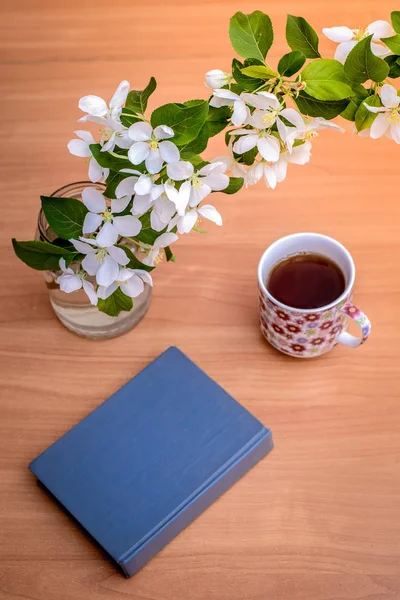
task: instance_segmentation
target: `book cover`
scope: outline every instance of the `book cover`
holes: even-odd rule
[[[127,577],[132,575],[267,453],[272,447],[271,432],[179,350],[171,347],[33,461],[29,467],[47,491],[77,522],[118,566]]]

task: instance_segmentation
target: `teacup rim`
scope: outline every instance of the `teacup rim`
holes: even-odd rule
[[[261,257],[258,266],[258,280],[259,286],[264,294],[277,306],[287,311],[303,314],[313,314],[326,311],[336,306],[346,299],[354,286],[355,278],[355,263],[350,253],[344,245],[334,238],[323,234],[312,232],[296,232],[298,233],[289,234],[278,239],[267,247]],[[329,240],[339,247],[346,256],[351,267],[351,272],[349,280],[344,291],[337,299],[326,305],[315,309],[303,309],[292,307],[281,302],[274,297],[268,290],[263,280],[262,273],[262,268],[266,257],[271,250],[279,244],[291,238],[305,235],[312,236]]]

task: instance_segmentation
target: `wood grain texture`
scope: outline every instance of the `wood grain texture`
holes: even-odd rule
[[[260,185],[233,197],[215,196],[224,218],[224,228],[210,227],[210,234],[184,236],[176,246],[177,264],[162,264],[155,274],[155,291],[149,314],[135,330],[119,339],[95,343],[76,337],[61,326],[52,313],[40,273],[29,270],[13,256],[9,237],[31,238],[41,194],[47,194],[67,183],[85,178],[86,166],[65,149],[79,115],[77,100],[88,92],[109,98],[121,79],[126,78],[139,90],[153,74],[160,85],[150,105],[206,96],[202,74],[213,67],[228,69],[231,52],[227,31],[228,18],[237,10],[265,9],[273,19],[276,37],[270,60],[272,66],[285,50],[284,28],[286,12],[305,16],[319,32],[323,26],[364,24],[388,16],[394,6],[386,0],[324,3],[311,0],[265,5],[247,2],[199,0],[97,1],[2,0],[0,100],[3,150],[0,183],[4,205],[0,259],[1,285],[0,526],[0,600],[400,600],[400,438],[399,434],[400,332],[398,308],[400,302],[398,169],[400,148],[389,140],[371,141],[326,130],[314,143],[312,162],[304,167],[291,166],[288,179],[273,193]],[[171,344],[177,345],[268,426],[273,430],[276,449],[133,578],[125,581],[37,487],[26,467],[29,461]],[[339,347],[327,356],[305,362],[280,355],[265,343],[258,332],[255,266],[264,248],[281,235],[305,229],[335,236],[352,252],[357,266],[356,301],[374,323],[371,340],[358,350]],[[322,52],[333,54],[334,44],[321,39]],[[223,151],[222,141],[213,140],[212,153]]]

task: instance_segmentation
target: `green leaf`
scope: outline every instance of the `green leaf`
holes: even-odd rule
[[[143,215],[139,219],[142,224],[142,228],[140,232],[133,238],[145,244],[153,245],[155,241],[161,234],[166,232],[167,227],[163,230],[158,232],[152,229],[151,225],[150,218],[151,211],[149,211]]]
[[[273,71],[270,67],[264,66],[259,66],[251,66],[245,67],[241,69],[241,73],[251,78],[258,78],[262,80],[266,80],[275,77],[279,75],[276,71]]]
[[[155,78],[151,76],[149,83],[143,91],[137,91],[133,90],[129,92],[127,98],[126,103],[126,107],[134,112],[139,114],[144,115],[147,107],[148,100],[151,94],[156,90],[157,84]]]
[[[55,271],[59,270],[59,259],[64,258],[68,266],[78,255],[77,251],[71,252],[60,246],[41,241],[17,241],[14,237],[12,240],[14,251],[18,258],[30,267],[37,270],[51,270]]]
[[[300,70],[304,63],[306,59],[306,57],[302,51],[294,50],[286,54],[281,58],[278,64],[278,71],[281,76],[288,77],[292,76]]]
[[[209,136],[209,131],[208,124],[209,123],[205,122],[199,132],[198,136],[193,140],[187,144],[180,147],[180,154],[181,160],[186,160],[191,158],[196,155],[200,154],[202,152],[207,148]]]
[[[400,33],[400,11],[393,11],[391,14],[391,19],[393,27],[393,29],[397,32],[395,33]]]
[[[344,64],[344,72],[349,80],[356,83],[363,83],[370,79],[376,82],[381,82],[387,77],[389,70],[388,64],[383,60],[372,53],[371,46],[372,34],[359,42],[350,52]]]
[[[313,98],[303,91],[301,91],[295,101],[299,111],[303,114],[315,117],[322,117],[329,120],[332,119],[344,111],[349,102],[349,99],[327,101],[323,101]]]
[[[191,101],[190,106],[173,104],[166,104],[156,109],[151,116],[151,124],[154,128],[159,125],[166,125],[170,127],[174,130],[174,135],[173,142],[177,145],[184,145],[195,139],[198,135],[203,125],[207,118],[208,112],[208,102],[203,100]]]
[[[381,38],[381,41],[385,43],[386,45],[394,54],[399,55],[400,53],[400,34],[398,34],[391,37],[385,38]]]
[[[400,57],[395,55],[390,55],[384,58],[385,62],[389,65],[389,72],[388,77],[392,78],[392,79],[400,77]]]
[[[357,110],[360,105],[368,96],[368,92],[362,85],[358,84],[353,84],[352,86],[353,94],[350,98],[349,104],[347,105],[346,109],[342,112],[340,116],[350,121],[354,121]]]
[[[249,166],[253,164],[258,153],[258,150],[257,145],[256,147],[240,155],[238,155],[234,153],[234,157],[242,164]]]
[[[208,128],[208,136],[212,137],[216,135],[226,128],[230,120],[231,114],[231,110],[229,106],[225,106],[218,108],[212,107],[210,106],[206,121]]]
[[[138,269],[142,269],[149,272],[153,270],[156,267],[149,266],[141,262],[126,245],[117,244],[116,247],[123,249],[129,258],[129,262],[126,266],[127,268]],[[157,237],[162,233],[158,232]],[[135,235],[135,239],[139,238]]]
[[[251,63],[255,63],[259,65],[263,63],[257,59],[246,59],[243,65],[238,59],[234,58],[232,62],[232,74],[237,83],[241,85],[242,87],[248,91],[253,91],[260,87],[264,82],[262,79],[258,79],[249,77],[243,74],[241,70],[244,67],[251,66]],[[230,107],[223,107],[226,108]]]
[[[340,100],[350,97],[353,93],[351,87],[346,83],[347,79],[344,73],[343,65],[336,60],[330,59],[317,59],[307,65],[301,73],[301,78],[306,84],[306,90],[307,94],[319,100]]]
[[[141,170],[140,166],[132,164],[127,158],[124,154],[120,153],[121,158],[117,158],[108,152],[102,152],[100,144],[92,144],[89,146],[93,156],[96,160],[103,168],[107,168],[111,170],[117,172],[123,169],[128,168],[132,169]]]
[[[377,113],[373,113],[368,110],[364,105],[365,104],[372,106],[377,107],[381,106],[381,102],[378,95],[372,95],[362,102],[356,112],[355,117],[355,121],[356,127],[358,132],[368,128],[371,126],[377,115]]]
[[[142,120],[135,114],[133,110],[126,107],[124,107],[120,119],[122,124],[126,127],[130,127],[133,123],[138,122]],[[117,139],[117,145],[118,143],[118,137]]]
[[[176,258],[174,254],[172,252],[169,246],[168,246],[164,248],[165,253],[167,262],[172,261],[172,262],[176,262]]]
[[[69,198],[49,197],[41,196],[42,208],[45,216],[51,228],[59,238],[67,239],[78,238],[82,233],[83,223],[88,210],[82,202],[74,198]]]
[[[320,54],[318,50],[319,38],[315,31],[303,17],[298,17],[288,14],[286,28],[286,37],[288,44],[292,50],[296,50],[300,51],[308,58],[319,58]]]
[[[99,299],[97,306],[98,310],[112,317],[115,317],[119,315],[121,311],[125,311],[129,312],[133,307],[133,299],[123,293],[119,287],[118,287],[116,291],[105,300]]]
[[[229,185],[223,190],[221,190],[222,193],[229,194],[233,194],[239,191],[242,187],[244,183],[244,179],[243,178],[231,177],[230,180]]]
[[[230,20],[229,35],[233,47],[238,54],[245,58],[255,58],[264,60],[273,42],[273,31],[270,17],[260,11],[256,11],[248,15],[238,11]]]

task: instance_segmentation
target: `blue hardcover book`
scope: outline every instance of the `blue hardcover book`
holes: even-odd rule
[[[175,347],[171,347],[106,401],[46,450],[30,464],[30,468],[45,489],[101,547],[127,577],[132,575],[267,453],[272,447],[271,432]]]

